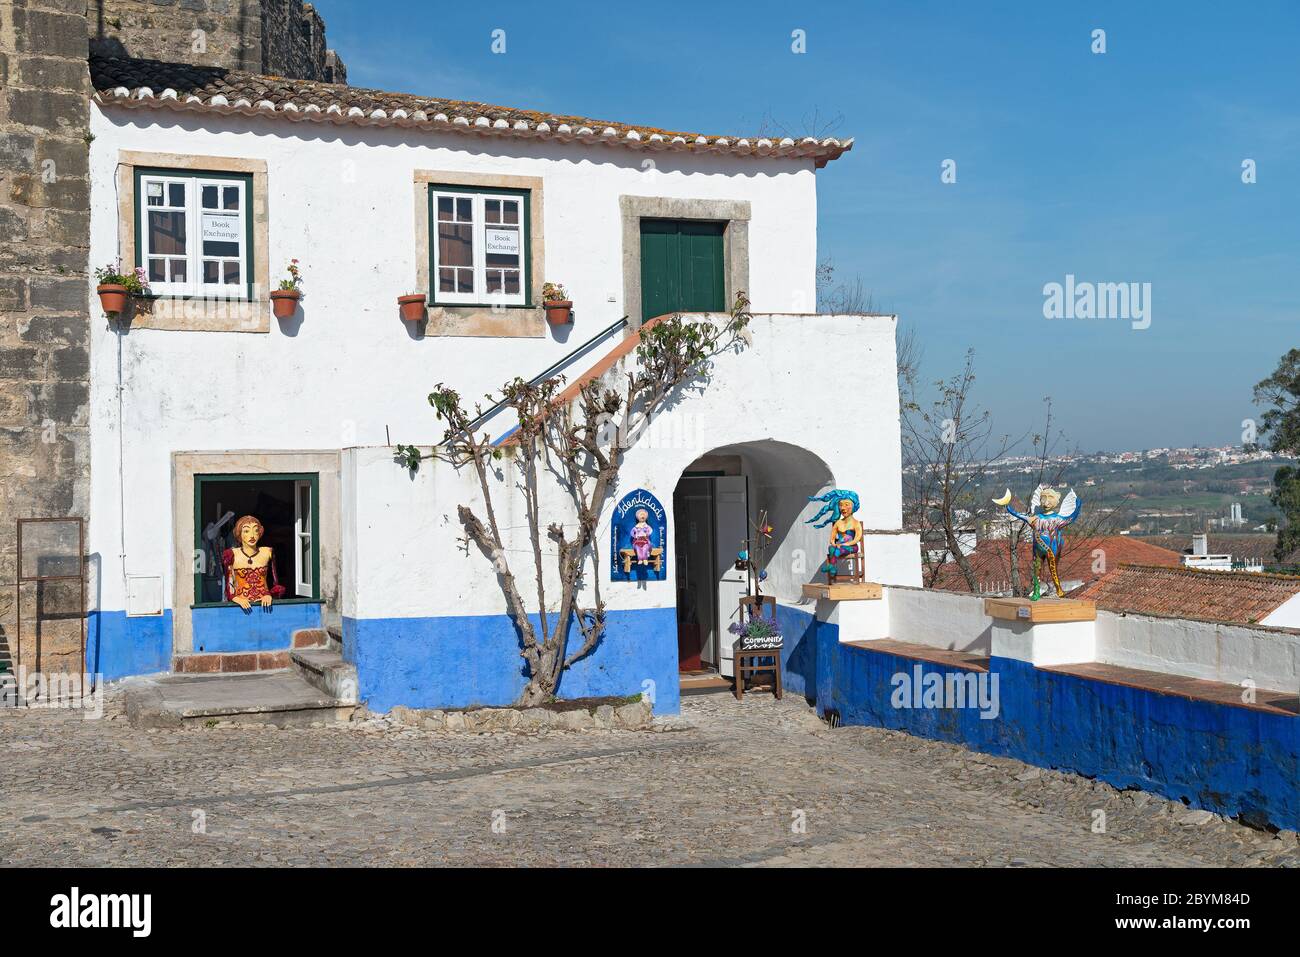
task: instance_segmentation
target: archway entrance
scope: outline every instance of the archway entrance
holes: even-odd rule
[[[823,534],[801,523],[809,498],[833,487],[833,476],[824,462],[810,451],[785,443],[767,440],[720,447],[696,459],[683,472],[673,494],[674,554],[670,567],[675,569],[679,665],[683,680],[704,683],[733,676],[730,625],[739,619],[739,600],[747,591],[747,573],[735,569],[737,554],[752,535],[758,518],[764,511],[773,530],[762,565],[767,574],[761,590],[788,604],[799,603],[802,583],[809,580],[821,558]]]

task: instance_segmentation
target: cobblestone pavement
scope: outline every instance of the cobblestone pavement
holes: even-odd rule
[[[655,731],[468,735],[401,728],[382,717],[298,730],[225,726],[175,732],[134,730],[110,704],[104,720],[85,720],[75,711],[0,711],[0,865],[677,865],[798,866],[883,865],[1100,866],[1197,865],[1298,866],[1296,833],[1268,834],[1140,792],[1121,793],[1098,783],[891,732],[860,728],[829,729],[798,699],[751,694],[740,704],[727,694],[688,697],[681,716]]]

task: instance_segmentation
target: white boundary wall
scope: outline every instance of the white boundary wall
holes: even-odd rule
[[[1120,614],[1099,609],[1095,626],[1097,662],[1233,684],[1251,681],[1259,688],[1285,692],[1300,690],[1300,634],[1279,628],[1228,624],[1197,620]],[[917,588],[887,587],[885,593],[889,614],[889,638],[936,648],[984,654],[990,653],[991,619],[983,613],[983,596]]]

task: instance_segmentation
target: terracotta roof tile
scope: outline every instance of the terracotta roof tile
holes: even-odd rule
[[[1181,564],[1181,554],[1128,536],[1113,535],[1065,539],[1058,571],[1063,584],[1070,581],[1088,582],[1099,578],[1104,571],[1125,563],[1175,567]],[[978,543],[969,558],[978,581],[984,587],[996,588],[1012,579],[1008,542],[1004,539],[987,539]],[[970,591],[957,563],[949,562],[942,566],[932,587],[953,591]],[[1022,540],[1019,550],[1019,568],[1022,585],[1026,590],[1031,586],[1030,543]],[[1098,564],[1094,552],[1100,550],[1105,561],[1096,572],[1093,567]]]
[[[758,136],[718,136],[466,101],[437,98],[153,60],[92,55],[89,64],[97,101],[100,105],[238,114],[291,120],[416,128],[486,136],[525,137],[619,146],[641,150],[677,150],[698,153],[809,158],[821,166],[852,148],[853,139],[777,138]]]
[[[1124,564],[1098,579],[1072,592],[1069,597],[1094,601],[1103,610],[1205,619],[1246,624],[1259,622],[1300,592],[1300,576],[1158,567]]]

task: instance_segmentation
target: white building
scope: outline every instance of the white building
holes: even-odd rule
[[[838,486],[859,492],[871,578],[890,584],[919,585],[918,539],[903,533],[893,317],[815,315],[816,169],[850,149],[851,142],[716,137],[148,61],[93,58],[91,262],[145,266],[156,296],[92,330],[92,551],[99,559],[90,665],[105,674],[283,667],[296,630],[325,627],[339,635],[371,706],[506,703],[519,691],[518,644],[489,562],[460,546],[456,507],[478,495],[469,477],[439,462],[412,476],[393,462],[393,443],[434,444],[443,432],[425,398],[439,381],[472,398],[542,373],[621,375],[642,321],[665,313],[723,313],[742,290],[752,300],[751,347],[718,357],[703,388],[692,390],[627,452],[618,492],[648,489],[666,508],[670,546],[665,580],[598,583],[611,614],[603,646],[569,671],[562,695],[628,693],[657,681],[660,710],[674,709],[679,667],[729,668],[725,630],[740,589],[729,570],[742,530],[765,507],[776,529],[767,567],[788,633],[812,617],[798,595],[824,556],[825,532],[806,527],[807,496]],[[218,554],[231,544],[228,513],[258,515],[289,597],[249,614],[222,599]],[[274,319],[267,298],[293,258],[301,262],[303,299],[291,318]],[[539,306],[543,281],[563,281],[574,304],[572,325],[550,327]],[[395,299],[410,292],[429,295],[427,319],[403,323]],[[528,546],[517,501],[502,521]],[[503,433],[512,423],[497,415],[481,427]]]

